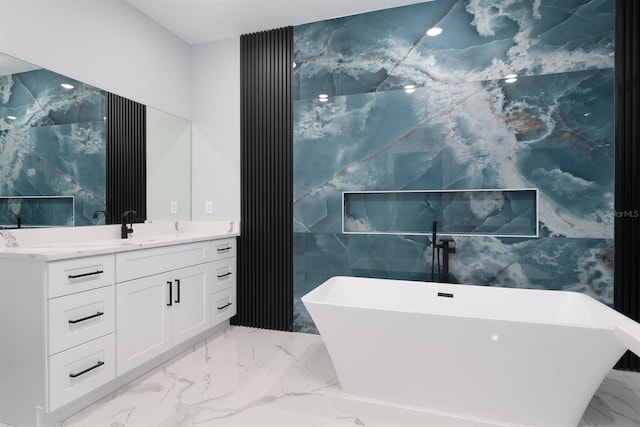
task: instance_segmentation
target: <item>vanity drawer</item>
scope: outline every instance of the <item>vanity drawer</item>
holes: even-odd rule
[[[88,257],[52,262],[47,264],[48,289],[48,298],[52,298],[114,284],[114,273],[115,265],[113,255],[104,255],[102,256]]]
[[[236,238],[229,238],[227,239],[215,240],[211,242],[212,252],[212,260],[215,261],[236,256]]]
[[[109,286],[48,300],[48,313],[49,319],[48,326],[49,354],[51,355],[86,342],[108,334],[115,330],[115,286]]]
[[[232,317],[237,314],[236,295],[236,286],[228,289],[221,291],[211,295],[211,326],[214,326]]]
[[[196,243],[181,244],[163,247],[125,252],[116,254],[116,281],[121,282],[165,272],[211,261],[211,249],[210,242],[198,242]]]
[[[77,398],[107,383],[115,378],[115,333],[105,336],[49,357],[49,412],[59,408]]]
[[[212,271],[210,293],[215,293],[236,285],[236,258],[229,258],[211,263]]]

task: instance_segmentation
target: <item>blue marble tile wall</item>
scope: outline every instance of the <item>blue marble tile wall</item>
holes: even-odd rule
[[[317,332],[299,298],[331,276],[344,275],[421,280],[431,280],[431,250],[429,237],[416,235],[341,234],[341,191],[539,188],[539,238],[456,237],[457,253],[451,257],[451,281],[467,284],[583,291],[611,305],[613,296],[614,66],[614,0],[525,0],[514,2],[495,0],[435,1],[298,26],[294,28],[294,330]],[[443,30],[439,36],[425,35],[435,25]],[[514,73],[516,80],[505,78]]]
[[[105,209],[106,189],[106,154],[105,95],[101,90],[44,69],[22,73],[0,76],[0,196],[74,196],[75,204],[74,209],[58,210],[55,216],[46,214],[49,210],[31,209],[14,202],[0,209],[0,226],[11,226],[17,223],[16,217],[20,215],[23,226],[69,225],[93,225],[92,212]],[[62,88],[61,83],[72,84],[72,89]]]

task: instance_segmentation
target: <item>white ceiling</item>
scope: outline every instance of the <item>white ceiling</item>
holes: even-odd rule
[[[191,45],[229,38],[260,31],[296,25],[377,10],[424,2],[425,0],[221,0],[124,0],[128,3]]]

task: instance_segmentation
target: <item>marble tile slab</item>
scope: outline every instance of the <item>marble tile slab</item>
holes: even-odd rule
[[[328,354],[320,336],[300,333],[289,333],[241,327],[230,327],[225,332],[133,382],[63,422],[60,427],[144,427],[221,426],[246,427],[277,426],[306,427],[377,426],[494,427],[502,424],[425,412],[358,399],[342,393]],[[585,413],[579,427],[613,426],[628,427],[640,425],[640,373],[612,371],[602,384]]]

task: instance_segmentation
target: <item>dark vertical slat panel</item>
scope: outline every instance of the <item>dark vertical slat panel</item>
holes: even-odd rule
[[[107,160],[107,184],[106,188],[107,208],[111,215],[111,223],[120,223],[122,212],[132,209],[138,211],[138,217],[135,222],[143,222],[146,218],[146,106],[111,93],[107,93],[106,108]]]
[[[292,158],[293,143],[292,90],[293,28],[280,29],[241,36],[241,215],[242,233],[238,243],[238,314],[233,320],[233,324],[280,330],[291,331],[293,322],[292,223],[293,201],[292,192]]]
[[[615,219],[614,296],[614,307],[622,313],[635,320],[640,320],[640,295],[638,289],[640,282],[640,218],[636,217],[640,209],[640,126],[640,95],[639,80],[640,58],[640,3],[636,0],[616,0],[615,61],[616,82],[615,129],[615,165],[616,169],[615,188],[615,209],[617,214]],[[615,368],[640,371],[640,359],[628,351]]]

